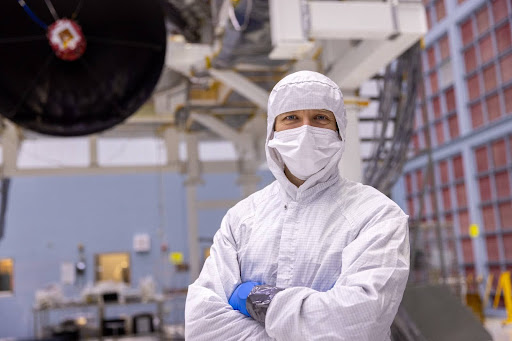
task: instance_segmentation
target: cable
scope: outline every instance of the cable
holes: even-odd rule
[[[53,5],[50,0],[45,0],[45,2],[47,6],[55,21],[59,20],[59,18],[55,9]]]
[[[398,58],[396,62],[385,69],[384,83],[379,96],[380,101],[378,117],[382,123],[381,132],[378,144],[372,151],[373,159],[367,166],[365,170],[365,182],[377,188],[385,193],[389,192],[399,176],[407,157],[407,151],[412,133],[417,85],[420,80],[421,74],[419,62],[419,45],[415,45]],[[391,118],[391,112],[394,108],[395,117],[394,135],[390,147],[386,137],[388,123]]]
[[[31,18],[34,22],[36,22],[39,26],[45,30],[47,30],[47,28],[48,26],[37,17],[37,15],[32,12],[32,11],[25,2],[24,0],[16,0],[19,4],[24,10]]]
[[[83,4],[83,0],[79,0],[79,4],[78,2],[77,6],[71,16],[71,19],[74,20],[75,20],[80,12],[81,9]]]
[[[249,19],[250,15],[252,11],[253,4],[253,0],[247,0],[247,6],[245,12],[244,21],[243,25],[240,25],[235,13],[233,4],[230,0],[226,0],[230,3],[229,9],[228,11],[230,20],[235,30],[240,32],[241,31],[245,31],[247,28],[250,20]]]

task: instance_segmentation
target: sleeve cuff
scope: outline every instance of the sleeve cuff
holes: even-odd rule
[[[267,311],[270,304],[272,300],[276,294],[284,289],[271,286],[267,285],[255,285],[249,294],[246,301],[246,306],[247,310],[253,319],[257,321],[262,324],[264,324]]]

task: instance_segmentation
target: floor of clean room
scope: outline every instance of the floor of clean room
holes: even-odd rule
[[[492,336],[494,341],[512,341],[512,324],[503,326],[502,324],[503,318],[493,317],[488,317],[485,322],[485,326]]]

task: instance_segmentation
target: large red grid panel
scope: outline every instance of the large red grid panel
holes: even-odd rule
[[[512,135],[509,135],[509,145],[510,147],[508,151],[509,153],[509,157],[511,161],[512,159]]]
[[[500,203],[498,206],[499,215],[500,219],[501,227],[503,229],[512,229],[512,201],[507,201],[509,202]]]
[[[414,200],[413,198],[409,198],[407,201],[408,213],[411,217],[414,217],[415,215]]]
[[[451,210],[452,207],[450,193],[450,188],[445,188],[443,189],[442,190],[442,198],[443,200],[442,205],[443,211],[446,211]]]
[[[420,169],[415,172],[416,184],[416,191],[420,193],[423,187],[423,173],[421,169]]]
[[[493,158],[493,162],[495,167],[499,167],[504,166],[507,164],[506,146],[505,141],[504,139],[500,139],[500,140],[493,142],[491,146]]]
[[[453,87],[445,91],[445,99],[446,107],[448,112],[454,111],[456,107],[456,103],[455,98],[454,88]]]
[[[453,157],[453,167],[454,175],[455,181],[464,177],[464,172],[462,156],[460,155]]]
[[[436,17],[437,21],[439,21],[443,19],[446,15],[444,0],[437,0],[435,3]]]
[[[422,218],[422,222],[426,222],[426,216],[427,208],[425,204],[423,202],[423,206],[422,204],[420,200],[421,200],[421,196],[418,196],[418,207],[422,210],[420,211],[420,215]],[[425,193],[424,198],[426,201],[426,195]]]
[[[467,200],[465,186],[463,182],[462,184],[460,184],[456,185],[456,191],[457,203],[457,207],[461,208],[462,207],[466,207],[467,205]]]
[[[488,11],[487,6],[483,6],[481,9],[476,12],[476,18],[477,28],[480,35],[482,35],[489,27],[490,26],[489,15]]]
[[[492,39],[490,34],[489,34],[484,37],[484,38],[480,39],[479,43],[481,60],[483,64],[484,63],[490,61],[494,56],[494,50],[492,44]]]
[[[437,97],[432,98],[432,105],[434,116],[436,119],[441,117],[441,104],[439,96],[435,96]]]
[[[415,132],[412,136],[412,141],[414,153],[417,154],[420,150],[419,137]]]
[[[496,88],[497,84],[496,69],[494,64],[493,64],[483,70],[484,87],[487,92]]]
[[[450,213],[446,213],[444,216],[445,223],[448,225],[454,226],[453,225],[453,215]]]
[[[497,119],[501,116],[501,111],[499,99],[499,95],[497,93],[486,98],[486,104],[488,116],[489,121],[493,121]]]
[[[448,162],[445,160],[439,162],[439,171],[442,185],[443,184],[447,184],[449,181],[448,166]]]
[[[505,82],[503,83],[510,81],[512,78],[512,54],[508,54],[508,55],[502,58],[501,57],[500,63],[502,82]]]
[[[486,202],[484,201],[488,201],[492,199],[491,182],[489,176],[484,176],[486,177],[480,177],[478,180],[480,196],[481,201]]]
[[[441,121],[442,122],[437,122],[435,125],[436,134],[437,138],[437,145],[441,145],[443,144],[445,140],[443,128],[443,122]]]
[[[505,108],[506,113],[508,114],[512,113],[512,87],[508,87],[508,88],[504,90]]]
[[[474,262],[473,249],[472,244],[472,240],[468,238],[464,238],[463,240],[462,238],[462,247],[464,263],[472,263]]]
[[[477,166],[477,171],[480,172],[487,171],[489,168],[489,163],[488,159],[487,148],[486,146],[483,146],[476,149],[475,150],[475,155]]]
[[[438,80],[437,71],[433,71],[429,76],[430,84],[431,91],[433,94],[438,92]]]
[[[428,63],[429,69],[433,68],[434,67],[436,63],[435,52],[434,46],[432,46],[427,49]]]
[[[508,13],[506,0],[492,0],[492,9],[494,20],[495,24],[496,23],[505,18],[506,18]]]
[[[497,46],[499,52],[502,52],[508,49],[512,44],[512,39],[511,34],[510,27],[509,23],[506,24],[502,26],[501,26],[495,30]]]
[[[507,233],[503,235],[503,245],[504,249],[505,257],[507,261],[512,260],[512,234],[508,233]]]
[[[496,190],[498,199],[511,197],[509,174],[507,170],[506,170],[495,173]]]
[[[488,259],[490,261],[495,262],[499,261],[499,256],[498,241],[497,236],[487,236],[486,239],[486,244]]]
[[[480,97],[480,90],[479,83],[478,74],[476,74],[468,78],[467,82],[467,86],[470,100],[473,100],[479,97]]]
[[[457,115],[452,115],[448,117],[448,124],[449,128],[450,136],[452,139],[457,137],[459,136],[459,132],[458,121]]]
[[[467,210],[462,210],[458,212],[459,226],[461,234],[462,235],[468,235],[469,233],[469,215]]]
[[[427,130],[425,129],[424,128],[422,132],[423,140],[425,147],[427,147],[431,146],[431,141],[429,135],[428,133],[427,135]]]
[[[473,45],[471,47],[467,49],[464,53],[465,70],[468,73],[472,71],[476,68],[477,64],[476,51]]]
[[[445,35],[443,37],[439,39],[439,48],[441,56],[441,60],[444,60],[450,56],[449,43],[448,37],[449,36]]]
[[[430,192],[429,193],[430,207],[433,214],[437,209],[436,202],[436,196],[435,198],[436,193],[432,191]]]
[[[494,208],[492,204],[491,205],[487,205],[483,207],[482,206],[482,210],[483,224],[484,224],[483,229],[486,231],[494,231],[496,228],[496,222]]]
[[[482,107],[481,103],[477,103],[472,105],[470,109],[471,115],[472,126],[473,128],[477,128],[483,125],[484,121]]]
[[[405,194],[409,195],[413,193],[412,182],[412,177],[411,173],[407,173],[405,176],[406,191],[407,193]]]
[[[433,183],[432,179],[434,175],[432,173],[434,172],[429,172],[425,173],[429,175],[425,178],[425,184],[428,188],[432,188]]]
[[[429,7],[427,8],[426,9],[426,13],[427,25],[428,29],[431,29],[432,27],[432,12],[430,7]]]
[[[423,105],[418,105],[415,111],[415,117],[416,123],[418,128],[422,126],[423,126],[424,122],[423,124],[422,109]]]
[[[463,41],[463,45],[466,45],[474,41],[474,37],[471,18],[469,18],[464,22],[460,25],[462,41]]]

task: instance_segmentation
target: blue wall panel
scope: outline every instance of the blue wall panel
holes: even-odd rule
[[[33,333],[32,307],[36,290],[60,281],[60,266],[62,262],[76,262],[79,258],[77,247],[80,242],[84,245],[87,266],[85,282],[94,282],[94,254],[109,252],[130,252],[132,287],[137,287],[141,278],[150,275],[154,277],[159,288],[185,288],[189,281],[187,273],[176,273],[174,268],[167,261],[167,254],[160,252],[161,242],[167,242],[170,251],[183,252],[188,258],[186,216],[186,201],[183,175],[170,173],[166,174],[148,174],[104,176],[78,176],[19,178],[13,179],[10,194],[5,235],[0,242],[0,258],[14,258],[14,295],[0,298],[0,337],[30,337]],[[205,175],[205,184],[198,188],[198,200],[231,199],[240,198],[240,189],[236,184],[237,174]],[[199,225],[200,237],[208,239],[213,237],[226,210],[200,211]],[[138,233],[148,233],[151,237],[151,251],[143,254],[132,252],[133,236]],[[164,240],[160,239],[158,231],[162,219],[159,212],[160,188],[162,182],[164,193]],[[78,296],[80,292],[79,285],[68,285],[63,288],[67,295]],[[272,175],[267,171],[259,174],[262,178],[260,188],[273,181]]]

